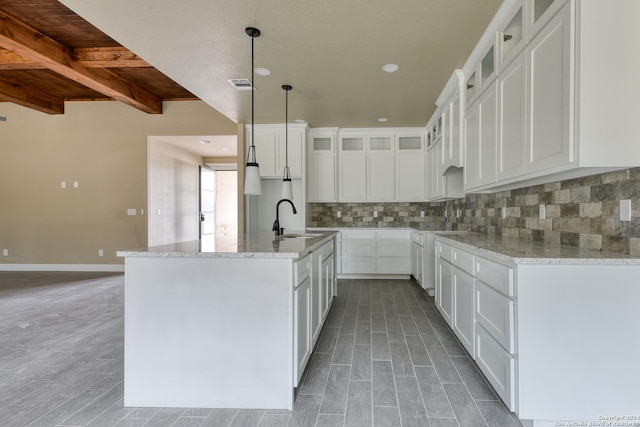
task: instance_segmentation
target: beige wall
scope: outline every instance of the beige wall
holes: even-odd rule
[[[0,264],[83,264],[122,263],[115,255],[117,250],[147,246],[147,135],[236,135],[237,125],[200,101],[165,102],[163,115],[150,115],[117,102],[66,102],[64,115],[49,115],[8,103],[0,103],[0,116],[7,116],[7,122],[0,122]],[[137,208],[138,216],[126,216],[127,208]],[[2,256],[1,249],[8,249],[10,256]],[[59,183],[67,181],[67,188],[62,190]],[[104,257],[98,257],[98,249],[104,249]],[[73,181],[78,181],[78,188],[73,188]],[[139,215],[141,209],[145,209],[145,215]]]

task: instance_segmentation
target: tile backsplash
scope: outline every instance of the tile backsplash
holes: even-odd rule
[[[311,220],[309,227],[411,227],[440,230],[464,230],[579,247],[630,254],[640,257],[640,168],[633,168],[558,182],[487,194],[470,194],[463,199],[434,203],[310,203]],[[632,215],[631,221],[620,221],[620,200],[631,199]],[[546,219],[539,219],[539,205],[544,205]],[[506,218],[501,214],[504,208]]]

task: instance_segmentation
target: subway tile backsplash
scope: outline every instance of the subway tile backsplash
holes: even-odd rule
[[[471,194],[462,199],[445,202],[429,203],[310,203],[311,220],[309,227],[412,227],[439,230],[462,230],[507,236],[517,238],[629,254],[640,257],[640,168],[633,168],[558,182],[487,194]],[[632,221],[620,221],[620,200],[630,199],[632,207]],[[539,218],[539,205],[545,205],[545,219]],[[506,217],[501,216],[504,208]]]

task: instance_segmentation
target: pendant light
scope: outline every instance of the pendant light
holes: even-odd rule
[[[292,182],[290,174],[290,170],[288,164],[288,93],[293,87],[289,85],[282,85],[282,89],[285,90],[285,96],[286,100],[285,107],[285,166],[283,176],[283,183],[282,188],[281,199],[286,199],[293,200],[293,195]]]
[[[247,27],[245,30],[246,34],[251,37],[251,87],[251,144],[248,149],[246,166],[245,169],[245,180],[244,195],[258,195],[262,194],[262,188],[259,170],[259,165],[257,162],[254,141],[254,94],[255,90],[254,79],[254,39],[260,36],[260,32],[257,28],[251,27]]]

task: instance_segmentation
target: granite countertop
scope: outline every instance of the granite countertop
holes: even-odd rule
[[[573,247],[504,237],[477,233],[468,233],[466,234],[455,234],[439,235],[437,239],[461,248],[471,250],[480,254],[485,253],[490,257],[514,264],[547,264],[604,265],[640,265],[640,258],[618,253],[604,252]]]
[[[118,251],[117,255],[121,257],[163,257],[186,258],[300,258],[321,246],[338,233],[328,230],[312,232],[319,237],[303,238],[275,238],[273,232],[252,233],[247,235],[229,236],[213,236],[204,238],[200,240],[177,243],[130,250]],[[305,231],[289,231],[284,235],[293,234],[303,234]]]

